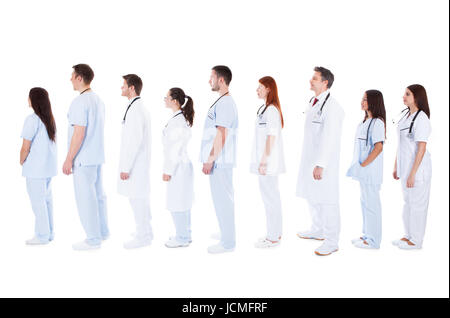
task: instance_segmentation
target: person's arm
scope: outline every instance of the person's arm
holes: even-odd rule
[[[372,150],[364,162],[362,163],[361,164],[362,167],[365,167],[372,163],[378,156],[383,150],[383,142],[379,142],[374,145],[374,149]]]
[[[397,156],[396,154],[395,160],[393,173],[393,177],[395,180],[399,180],[398,174],[397,171]]]
[[[31,140],[28,140],[24,138],[23,141],[22,146],[20,152],[20,165],[23,165],[25,161],[29,154],[31,146]]]
[[[264,152],[263,153],[258,170],[261,175],[265,175],[267,172],[267,160],[269,156],[270,156],[274,146],[276,137],[275,135],[267,135]]]
[[[225,143],[227,136],[227,128],[221,126],[217,126],[216,133],[216,135],[214,139],[212,148],[209,156],[207,162],[203,164],[203,170],[202,168],[203,173],[208,174],[211,172],[213,165],[215,161],[219,156],[225,144]]]
[[[416,173],[421,163],[426,151],[426,142],[418,142],[418,147],[414,162],[408,178],[407,181],[407,187],[410,188],[414,187]]]
[[[170,128],[167,132],[167,139],[168,144],[164,145],[164,154],[163,177],[163,181],[170,181],[173,174],[181,159],[180,155],[181,149],[186,142],[186,136],[190,134],[189,130],[185,128],[179,127]]]
[[[73,134],[71,140],[69,150],[67,154],[66,159],[63,165],[63,173],[69,176],[72,172],[73,162],[75,157],[79,151],[83,142],[85,135],[85,131],[86,127],[84,126],[76,126],[75,124]]]

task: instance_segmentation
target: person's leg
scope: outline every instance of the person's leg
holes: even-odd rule
[[[153,240],[153,234],[151,224],[151,214],[149,200],[148,198],[129,198],[130,204],[134,213],[136,225],[136,238],[140,240]]]
[[[413,188],[411,188],[410,203],[410,217],[409,222],[410,238],[410,242],[418,247],[422,247],[425,232],[428,210],[430,191],[431,182],[416,182]]]
[[[46,199],[46,179],[42,178],[26,178],[26,184],[32,208],[35,215],[35,237],[39,239],[39,241],[44,242],[48,242],[50,238],[50,229],[48,219],[48,213]]]
[[[311,217],[312,223],[311,229],[308,232],[315,238],[323,238],[324,222],[324,217],[323,212],[320,205],[311,203],[312,202],[308,201],[308,204]]]
[[[282,234],[282,221],[281,202],[277,176],[259,176],[259,182],[260,190],[266,213],[267,235],[267,239],[271,241],[278,241]]]
[[[338,249],[339,236],[340,232],[340,213],[338,204],[325,204],[320,206],[320,210],[323,215],[324,225],[323,230],[324,244],[334,249]]]
[[[365,209],[365,202],[367,202],[367,198],[365,197],[365,193],[363,187],[363,185],[360,181],[360,200],[362,215],[362,237],[364,238],[367,232],[366,216]]]
[[[107,213],[107,198],[103,186],[103,178],[102,165],[97,165],[97,176],[95,184],[96,195],[98,207],[98,213],[100,229],[102,239],[106,239],[109,237],[109,233]]]
[[[233,172],[231,168],[215,168],[210,176],[210,185],[212,197],[221,233],[221,245],[226,249],[230,249],[235,247],[235,231],[234,208],[234,195],[232,177]]]
[[[50,232],[49,240],[52,241],[54,238],[54,234],[53,207],[52,191],[51,178],[47,178],[46,181],[46,200],[48,216],[48,220]]]
[[[186,211],[180,212],[171,212],[171,214],[173,218],[176,230],[176,240],[183,243],[190,243],[191,241],[190,215],[190,210]]]
[[[404,230],[404,236],[408,241],[410,238],[410,215],[411,211],[410,202],[411,191],[406,186],[406,182],[402,182],[402,190],[404,202],[402,220],[403,218]]]
[[[100,225],[98,211],[98,204],[95,184],[97,180],[97,166],[79,166],[73,168],[73,174],[75,197],[81,223],[87,236],[86,243],[92,246],[96,246],[101,244],[102,237],[100,229]]]
[[[361,183],[361,194],[363,210],[363,213],[365,217],[366,223],[365,241],[370,245],[376,248],[380,248],[382,227],[381,220],[381,203],[379,195],[380,186]]]

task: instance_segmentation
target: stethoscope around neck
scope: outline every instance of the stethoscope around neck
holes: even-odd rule
[[[322,115],[323,109],[326,103],[330,96],[330,93],[328,93],[318,112],[315,114],[320,117]],[[318,98],[316,97],[312,97],[309,102],[310,103],[315,99],[313,98]],[[304,111],[303,113],[305,113]]]
[[[372,123],[374,119],[375,118],[371,118],[371,119],[368,126],[366,134],[366,140],[365,138],[366,147],[368,146],[369,138],[369,134]]]
[[[414,124],[415,121],[417,117],[422,110],[420,109],[418,109],[411,122],[409,128],[400,129],[403,130],[409,129],[408,132],[408,136],[410,136],[412,135],[412,131]],[[400,115],[403,114],[403,115],[397,122],[398,125],[404,118],[410,114],[410,109],[408,108],[404,108],[400,114]],[[393,119],[393,123],[395,124],[395,122]]]
[[[129,110],[132,105],[136,100],[140,99],[140,96],[137,97],[129,104],[125,113],[123,119],[122,123],[124,124],[125,123],[127,114]]]

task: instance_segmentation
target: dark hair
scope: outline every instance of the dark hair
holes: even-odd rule
[[[318,66],[319,67],[315,67],[313,71],[318,72],[322,75],[321,76],[322,81],[328,80],[327,88],[331,88],[334,81],[334,76],[332,72],[324,67]]]
[[[259,80],[259,84],[260,82],[265,87],[269,89],[268,96],[267,94],[266,101],[266,105],[273,105],[276,107],[280,114],[281,122],[281,126],[283,129],[284,125],[284,121],[279,100],[277,86],[275,81],[272,77],[268,76],[265,76]]]
[[[385,136],[386,134],[386,113],[383,96],[381,92],[377,90],[368,90],[364,93],[366,93],[368,106],[368,110],[365,115],[364,121],[366,121],[368,117],[368,111],[370,111],[372,115],[372,118],[376,118],[380,119],[384,122],[385,128]]]
[[[81,76],[83,80],[84,83],[88,85],[91,83],[94,77],[94,73],[90,66],[86,64],[78,64],[73,66],[74,71],[77,76]]]
[[[414,84],[407,87],[412,93],[413,94],[415,103],[419,110],[422,110],[430,119],[430,112],[427,95],[425,88],[421,85],[417,84]]]
[[[219,65],[212,68],[216,73],[218,78],[223,78],[227,86],[229,85],[232,79],[232,73],[230,69],[227,66]]]
[[[129,75],[124,75],[123,78],[126,82],[128,86],[128,87],[133,86],[136,93],[139,96],[141,92],[143,85],[143,83],[140,77],[135,74],[127,74]]]
[[[192,98],[186,95],[185,95],[184,91],[180,88],[174,87],[176,88],[171,88],[169,91],[169,95],[180,104],[181,108],[181,111],[186,120],[189,124],[190,127],[192,127],[195,113],[194,110],[194,106]],[[187,99],[186,103],[183,107],[184,102],[185,104],[185,99]]]
[[[31,102],[31,106],[36,114],[41,120],[44,124],[46,128],[49,139],[55,142],[56,138],[56,126],[54,118],[52,113],[51,104],[49,98],[48,93],[44,88],[36,87],[31,89],[29,93],[29,97]]]

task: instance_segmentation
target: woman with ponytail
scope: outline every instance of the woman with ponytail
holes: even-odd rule
[[[403,217],[405,234],[402,238],[392,243],[402,249],[421,249],[425,232],[430,192],[432,168],[430,155],[426,148],[429,137],[431,133],[430,112],[426,91],[423,86],[416,84],[407,87],[403,98],[404,103],[407,107],[404,115],[398,123],[398,146],[393,175],[394,179],[401,180],[404,200]]]
[[[275,80],[271,77],[267,76],[260,79],[257,94],[260,99],[264,100],[264,104],[258,109],[255,124],[255,133],[250,171],[258,175],[260,190],[266,213],[266,219],[267,231],[266,235],[258,240],[255,245],[258,248],[269,248],[279,245],[282,233],[282,215],[280,194],[278,184],[278,175],[285,172],[284,152],[281,131],[284,125],[283,117],[278,96],[277,86]]]
[[[383,96],[381,92],[377,90],[368,90],[364,94],[361,104],[361,108],[364,112],[364,119],[358,126],[356,133],[353,162],[346,175],[360,182],[361,201],[361,205],[363,217],[363,225],[362,236],[351,241],[356,248],[377,249],[380,247],[382,231],[381,204],[379,191],[383,180],[383,149],[386,133],[386,113]]]
[[[33,109],[34,113],[28,116],[25,121],[22,132],[23,143],[20,153],[20,163],[22,166],[22,174],[26,179],[26,185],[33,211],[35,215],[35,233],[33,238],[25,242],[29,245],[40,245],[47,244],[54,239],[53,224],[53,207],[51,187],[51,180],[57,173],[56,127],[48,94],[45,89],[36,87],[30,90],[28,100],[29,106]]]
[[[165,98],[165,104],[167,108],[171,109],[173,113],[171,118],[165,127],[163,133],[164,162],[163,171],[163,181],[167,182],[167,209],[171,212],[176,230],[176,236],[172,237],[164,244],[169,248],[187,247],[191,242],[191,216],[190,211],[192,206],[193,196],[193,167],[187,152],[187,145],[191,137],[191,128],[193,124],[194,116],[194,110],[192,98],[186,95],[182,89],[178,88],[172,88],[168,92]]]

